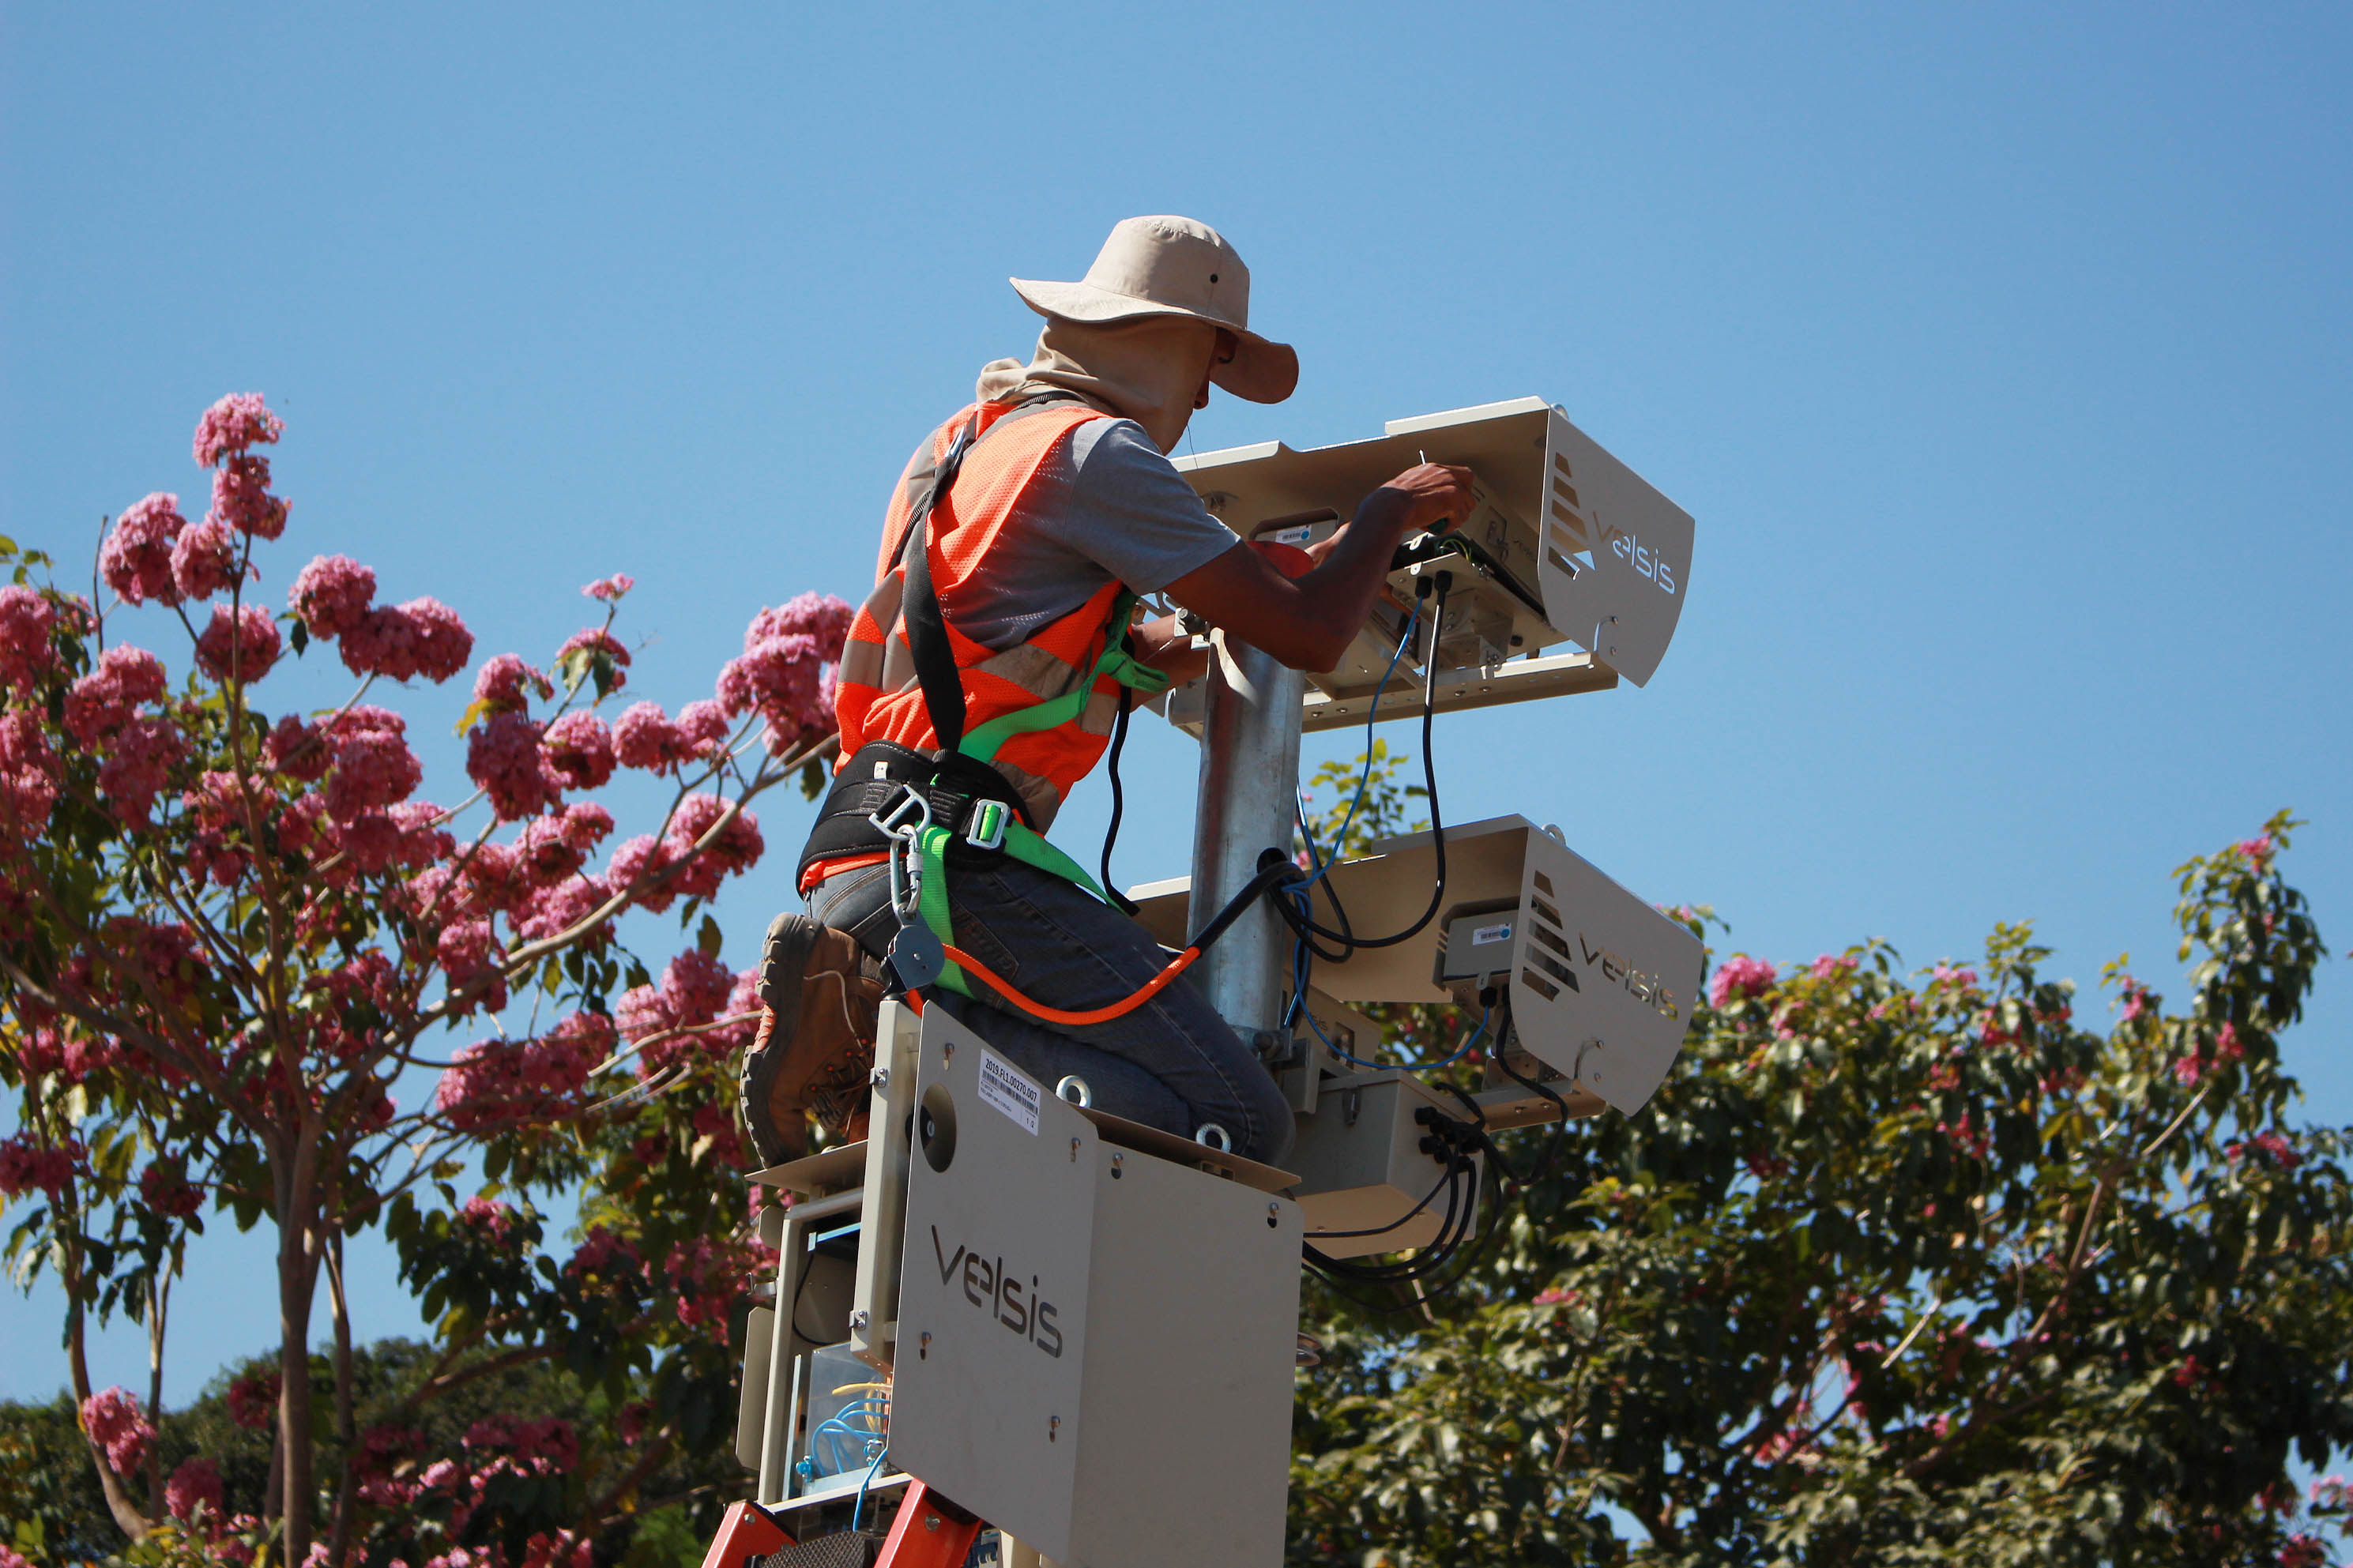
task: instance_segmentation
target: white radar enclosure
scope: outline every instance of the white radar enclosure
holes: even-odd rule
[[[1625,1115],[1647,1104],[1673,1063],[1693,1017],[1705,957],[1690,928],[1666,916],[1565,846],[1553,831],[1509,816],[1447,828],[1447,893],[1440,916],[1414,940],[1390,947],[1358,949],[1344,961],[1317,963],[1314,986],[1333,1000],[1352,1006],[1381,1002],[1462,1003],[1475,1009],[1481,990],[1508,991],[1517,1046],[1564,1079]],[[1330,923],[1335,897],[1360,931],[1402,931],[1421,914],[1438,876],[1433,836],[1426,832],[1377,842],[1365,856],[1335,863],[1314,913]],[[1140,921],[1164,942],[1181,943],[1188,928],[1188,879],[1176,879],[1134,888]]]
[[[1478,484],[1477,506],[1457,534],[1477,580],[1451,601],[1437,649],[1440,669],[1482,672],[1491,689],[1446,706],[1472,706],[1615,684],[1612,675],[1647,685],[1674,634],[1692,577],[1694,521],[1690,515],[1542,399],[1530,397],[1387,423],[1382,437],[1303,450],[1272,441],[1174,459],[1214,513],[1244,537],[1306,544],[1329,534],[1371,491],[1422,459],[1471,468]],[[1412,576],[1400,570],[1367,632],[1369,643],[1335,671],[1311,679],[1328,700],[1378,684],[1380,665],[1365,663],[1395,648],[1412,595]],[[1581,673],[1543,649],[1566,641],[1586,651]],[[1447,563],[1460,578],[1467,575],[1458,556],[1418,565],[1416,574]],[[1526,690],[1496,690],[1498,677]],[[1515,665],[1527,665],[1525,680],[1510,680]],[[1419,636],[1412,659],[1428,647]]]

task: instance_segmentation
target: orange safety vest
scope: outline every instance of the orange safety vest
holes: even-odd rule
[[[913,749],[935,752],[940,745],[917,674],[903,616],[906,537],[914,506],[966,425],[976,427],[950,492],[935,498],[927,523],[928,563],[966,705],[966,736],[990,731],[991,724],[1091,687],[1073,718],[1048,727],[1018,729],[997,741],[987,759],[1012,787],[1039,832],[1047,828],[1069,791],[1101,760],[1117,718],[1120,676],[1102,668],[1125,629],[1134,599],[1117,580],[1103,585],[1076,607],[1007,649],[989,649],[956,630],[953,621],[958,599],[977,592],[990,552],[1028,510],[1044,503],[1033,482],[1050,456],[1080,425],[1104,416],[1089,405],[1060,401],[1038,405],[970,405],[938,427],[904,473],[888,506],[874,587],[853,618],[839,666],[836,708],[840,734],[840,768],[869,742],[884,741]],[[816,863],[803,879],[805,886],[878,857],[867,854]]]

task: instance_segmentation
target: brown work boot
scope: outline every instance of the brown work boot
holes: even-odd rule
[[[764,1166],[782,1163],[807,1153],[812,1111],[838,1142],[863,1137],[879,1006],[884,992],[874,965],[850,935],[789,912],[776,918],[766,934],[759,981],[763,1014],[757,1035],[746,1052],[739,1079],[741,1113]]]

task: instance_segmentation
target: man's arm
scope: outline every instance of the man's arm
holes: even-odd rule
[[[1287,578],[1259,552],[1240,543],[1167,585],[1173,601],[1294,668],[1322,672],[1335,668],[1377,601],[1397,544],[1411,533],[1453,527],[1468,516],[1472,504],[1470,469],[1427,462],[1405,471],[1360,503],[1354,519],[1310,552],[1318,563],[1298,578]],[[1181,680],[1207,667],[1201,655],[1189,658],[1190,669],[1179,669],[1170,623],[1164,620],[1138,629],[1139,657]]]

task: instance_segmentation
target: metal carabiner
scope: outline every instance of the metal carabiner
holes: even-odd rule
[[[891,900],[893,912],[902,928],[915,923],[920,919],[918,905],[922,886],[921,862],[914,854],[915,841],[913,836],[901,837],[895,835],[891,837],[888,857],[888,871]]]

